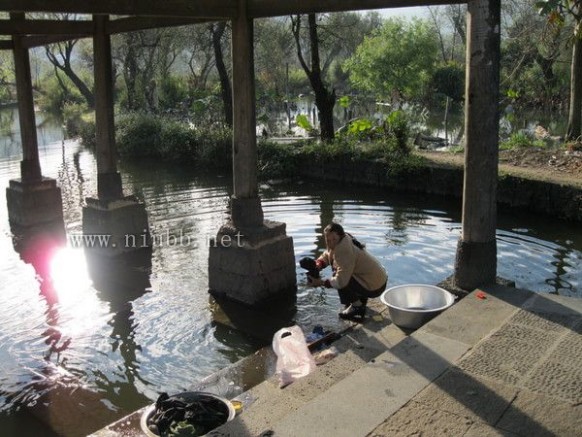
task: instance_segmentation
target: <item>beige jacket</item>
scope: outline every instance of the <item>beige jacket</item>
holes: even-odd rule
[[[332,265],[335,272],[330,281],[332,288],[341,289],[347,286],[352,276],[363,286],[368,290],[373,291],[381,287],[387,282],[388,278],[387,272],[377,259],[365,250],[360,249],[352,243],[352,238],[346,234],[333,250],[326,250],[318,259],[319,263],[323,262],[325,266]]]

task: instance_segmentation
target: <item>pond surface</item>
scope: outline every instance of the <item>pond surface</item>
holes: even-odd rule
[[[88,272],[84,250],[74,244],[75,236],[81,234],[82,207],[87,197],[96,195],[96,165],[93,156],[73,141],[65,141],[59,128],[47,126],[38,131],[43,175],[55,178],[61,188],[69,245],[55,256],[51,266],[56,296],[49,300],[36,270],[15,251],[6,208],[5,189],[0,190],[0,289],[0,424],[10,420],[22,406],[33,405],[47,387],[39,389],[38,376],[48,367],[63,369],[77,378],[89,389],[99,392],[121,416],[153,402],[161,391],[174,392],[189,388],[204,377],[254,352],[262,343],[216,323],[218,310],[207,292],[208,266],[207,241],[225,221],[231,181],[229,176],[202,175],[191,169],[182,169],[155,163],[121,167],[125,193],[135,193],[145,201],[154,241],[150,270],[136,281],[144,281],[133,297],[118,302],[96,285],[102,279]],[[460,200],[418,195],[397,195],[375,189],[355,186],[340,187],[321,182],[263,183],[260,188],[265,218],[287,223],[287,234],[293,237],[296,259],[319,254],[324,245],[320,230],[335,219],[367,245],[368,250],[377,256],[390,273],[389,286],[410,283],[438,283],[452,274],[457,241],[460,234]],[[498,232],[498,274],[532,291],[582,297],[582,229],[577,225],[514,212],[500,213]],[[305,287],[303,272],[298,268],[296,322],[307,330],[320,323],[326,327],[336,325],[339,300],[335,294]],[[16,126],[0,139],[0,186],[7,187],[10,179],[19,177],[20,150]],[[190,236],[193,244],[170,244],[171,236]]]

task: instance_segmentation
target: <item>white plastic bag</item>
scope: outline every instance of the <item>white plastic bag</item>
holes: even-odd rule
[[[295,325],[293,326],[281,329],[274,334],[272,347],[277,357],[276,368],[276,373],[279,377],[280,381],[280,387],[282,388],[299,378],[303,377],[315,370],[316,366],[314,359],[309,350],[303,332],[299,326]]]

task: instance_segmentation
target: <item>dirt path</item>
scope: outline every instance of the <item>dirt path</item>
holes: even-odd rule
[[[582,152],[578,151],[570,152],[563,150],[546,150],[524,149],[522,150],[501,151],[499,159],[499,174],[537,180],[582,188]],[[416,153],[439,166],[456,167],[464,167],[464,154],[460,153],[416,151]]]

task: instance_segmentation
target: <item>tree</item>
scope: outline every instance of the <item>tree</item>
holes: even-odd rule
[[[226,28],[226,21],[210,24],[209,27],[212,37],[215,56],[215,64],[219,75],[225,120],[228,126],[232,127],[233,123],[232,89],[229,75],[224,60],[222,43]]]
[[[432,7],[427,7],[435,32],[438,37],[439,46],[443,63],[447,63],[454,60],[460,62],[464,62],[464,49],[466,37],[466,29],[465,31],[466,22],[465,18],[466,14],[466,5],[456,5],[451,5]]]
[[[573,19],[572,55],[571,64],[570,91],[570,100],[566,138],[575,140],[582,136],[582,2],[579,0],[544,0],[537,3],[540,14],[547,16],[549,23],[561,27],[565,24],[567,18]]]
[[[399,19],[389,19],[357,48],[356,53],[344,63],[344,69],[349,73],[351,82],[356,88],[376,94],[379,98],[389,98],[393,101],[399,101],[401,97],[409,99],[420,97],[428,84],[437,58],[438,51],[436,37],[427,22],[416,19],[410,22]]]
[[[320,137],[322,141],[328,142],[333,140],[335,135],[334,131],[333,110],[336,100],[336,94],[334,88],[330,91],[324,82],[319,51],[319,42],[317,20],[316,14],[308,14],[309,44],[309,51],[311,55],[310,64],[309,66],[305,59],[301,40],[302,16],[298,15],[292,18],[292,29],[296,44],[297,50],[298,58],[303,69],[309,80],[315,95],[315,103],[318,110],[320,125]]]
[[[215,65],[216,54],[215,54],[211,30],[206,25],[193,25],[187,27],[187,34],[183,35],[184,43],[183,45],[182,56],[187,67],[190,73],[188,80],[191,92],[207,89],[210,75]]]
[[[322,71],[327,78],[334,83],[335,90],[348,89],[349,82],[349,78],[342,70],[341,66],[346,59],[353,55],[356,49],[371,32],[381,27],[382,23],[382,19],[378,13],[370,12],[364,15],[353,12],[343,12],[323,15],[319,15],[322,19],[318,22],[318,26],[320,39],[320,52],[322,59]]]
[[[15,91],[15,85],[14,70],[12,58],[12,52],[0,50],[0,103],[7,103],[16,100]]]
[[[563,79],[566,75],[563,66],[569,59],[565,45],[564,32],[557,28],[549,30],[544,24],[544,19],[528,4],[521,1],[514,1],[505,4],[503,17],[505,22],[504,31],[502,38],[501,86],[517,98],[512,103],[550,108],[559,103],[565,95]]]
[[[138,110],[146,106],[145,91],[145,85],[146,77],[152,77],[153,55],[150,50],[148,54],[149,61],[143,59],[146,52],[145,48],[147,36],[147,31],[142,31],[138,32],[128,32],[116,35],[113,55],[116,65],[115,70],[120,71],[125,87],[125,98],[122,104],[129,110]]]
[[[63,72],[77,88],[85,100],[89,108],[94,108],[95,101],[94,94],[80,77],[76,73],[72,67],[71,61],[73,54],[73,49],[79,40],[71,40],[62,42],[45,46],[45,52],[49,61],[54,67],[56,76],[59,83],[65,94],[68,94],[68,88],[59,76],[59,71]]]
[[[128,110],[141,110],[145,109],[152,112],[158,112],[160,101],[160,94],[164,89],[164,85],[169,85],[171,78],[170,73],[175,62],[179,59],[184,47],[187,30],[183,28],[172,28],[154,29],[131,32],[115,35],[113,49],[113,54],[116,69],[122,76],[125,87],[125,98],[123,103]]]
[[[277,98],[286,99],[289,91],[288,74],[289,66],[300,68],[297,62],[293,62],[295,43],[289,24],[288,16],[255,20],[254,42],[255,46],[255,72],[260,96],[268,95]]]

